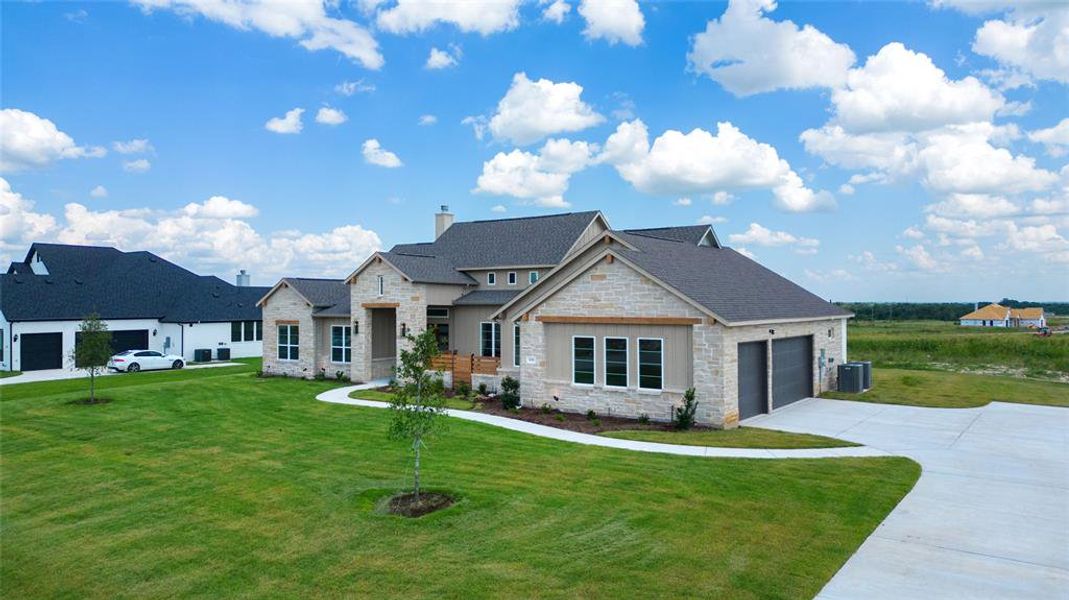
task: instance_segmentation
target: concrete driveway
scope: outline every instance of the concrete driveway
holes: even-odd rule
[[[25,372],[19,375],[0,379],[0,386],[24,383],[70,379],[88,378],[86,371],[71,369],[49,369]],[[242,363],[224,362],[215,362],[193,365],[186,365],[184,369],[212,368],[217,367],[238,366]],[[110,371],[104,371],[97,376],[104,376],[127,375],[125,373]],[[129,374],[135,377],[136,374]]]
[[[820,399],[808,399],[770,414],[746,420],[746,425],[833,436],[915,459],[924,468],[919,482],[818,595],[823,600],[867,598],[970,598],[1069,598],[1069,409],[997,402],[977,409],[936,409]]]

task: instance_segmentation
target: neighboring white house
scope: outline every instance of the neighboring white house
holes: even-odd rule
[[[100,316],[112,333],[112,346],[116,352],[128,349],[147,349],[182,355],[189,362],[198,348],[212,350],[212,359],[218,358],[220,349],[228,349],[232,358],[262,356],[262,313],[255,303],[269,288],[248,286],[248,274],[239,274],[237,286],[213,276],[200,276],[147,252],[123,252],[114,248],[34,243],[24,261],[12,263],[5,274],[0,274],[0,370],[39,370],[71,366],[70,355],[74,347],[80,323],[92,312]]]
[[[1046,327],[1046,321],[1043,308],[1039,307],[1027,308],[1009,308],[993,303],[977,309],[959,318],[960,326],[983,327]]]

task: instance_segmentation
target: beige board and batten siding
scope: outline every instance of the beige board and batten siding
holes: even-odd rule
[[[480,343],[480,327],[482,322],[489,321],[489,317],[499,307],[493,306],[462,306],[451,307],[450,324],[450,349],[464,355],[472,354],[481,355]],[[504,331],[502,331],[502,345],[504,346],[505,338]]]
[[[327,377],[334,378],[339,371],[348,376],[350,368],[350,363],[337,363],[333,361],[332,344],[332,326],[350,327],[349,319],[344,317],[340,318],[331,317],[329,318],[313,318],[317,334],[316,343],[316,371],[322,371]]]
[[[626,338],[628,342],[628,389],[638,391],[638,338],[663,339],[662,352],[663,378],[662,387],[664,391],[682,393],[692,385],[692,326],[623,325],[556,323],[544,323],[547,381],[559,383],[571,383],[573,377],[572,368],[572,343],[574,336],[595,337],[595,386],[605,386],[605,338]]]
[[[263,326],[263,371],[267,373],[300,377],[313,377],[316,371],[315,342],[316,335],[312,312],[312,308],[304,298],[286,283],[278,287],[262,306]],[[299,357],[296,361],[278,359],[278,325],[298,325]]]

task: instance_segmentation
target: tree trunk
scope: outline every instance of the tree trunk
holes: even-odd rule
[[[90,372],[90,403],[95,403],[95,369],[90,369],[89,374]]]
[[[414,480],[414,494],[416,502],[419,502],[420,488],[420,463],[421,441],[421,437],[416,436],[414,443],[415,457]]]

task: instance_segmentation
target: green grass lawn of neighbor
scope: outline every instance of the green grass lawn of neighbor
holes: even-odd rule
[[[816,435],[788,432],[752,427],[741,427],[730,430],[697,430],[679,431],[657,430],[627,430],[604,432],[599,435],[613,438],[660,443],[715,447],[787,449],[821,448],[857,446],[857,444],[839,439]]]
[[[820,394],[825,398],[945,408],[962,408],[983,406],[992,401],[1038,404],[1069,407],[1069,384],[1050,381],[951,372],[873,368],[873,388],[861,394],[854,394],[830,391]]]
[[[1005,369],[1036,377],[1044,377],[1069,375],[1069,335],[1064,334],[1041,338],[1028,329],[1008,329],[959,326],[955,323],[935,321],[885,321],[869,322],[853,320],[848,327],[849,357],[854,360],[870,360],[878,367],[955,370],[964,369]]]
[[[387,438],[389,411],[319,402],[312,398],[336,383],[254,376],[221,368],[102,380],[109,404],[71,404],[85,393],[65,382],[4,387],[0,401],[0,584],[7,598],[245,597],[249,598],[404,597],[576,598],[705,597],[752,599],[813,597],[909,490],[919,475],[919,465],[907,459],[886,457],[797,460],[713,459],[632,452],[560,442],[451,418],[445,433],[428,441],[423,457],[425,487],[455,495],[455,505],[415,520],[382,514],[385,499],[410,485],[411,459],[408,444]]]
[[[390,402],[393,397],[392,393],[375,390],[356,390],[348,395],[352,398],[385,402]],[[475,402],[459,397],[447,398],[444,405],[446,408],[462,410],[470,410],[475,407]]]
[[[0,379],[5,378],[17,376],[23,373],[20,371],[0,371]]]

